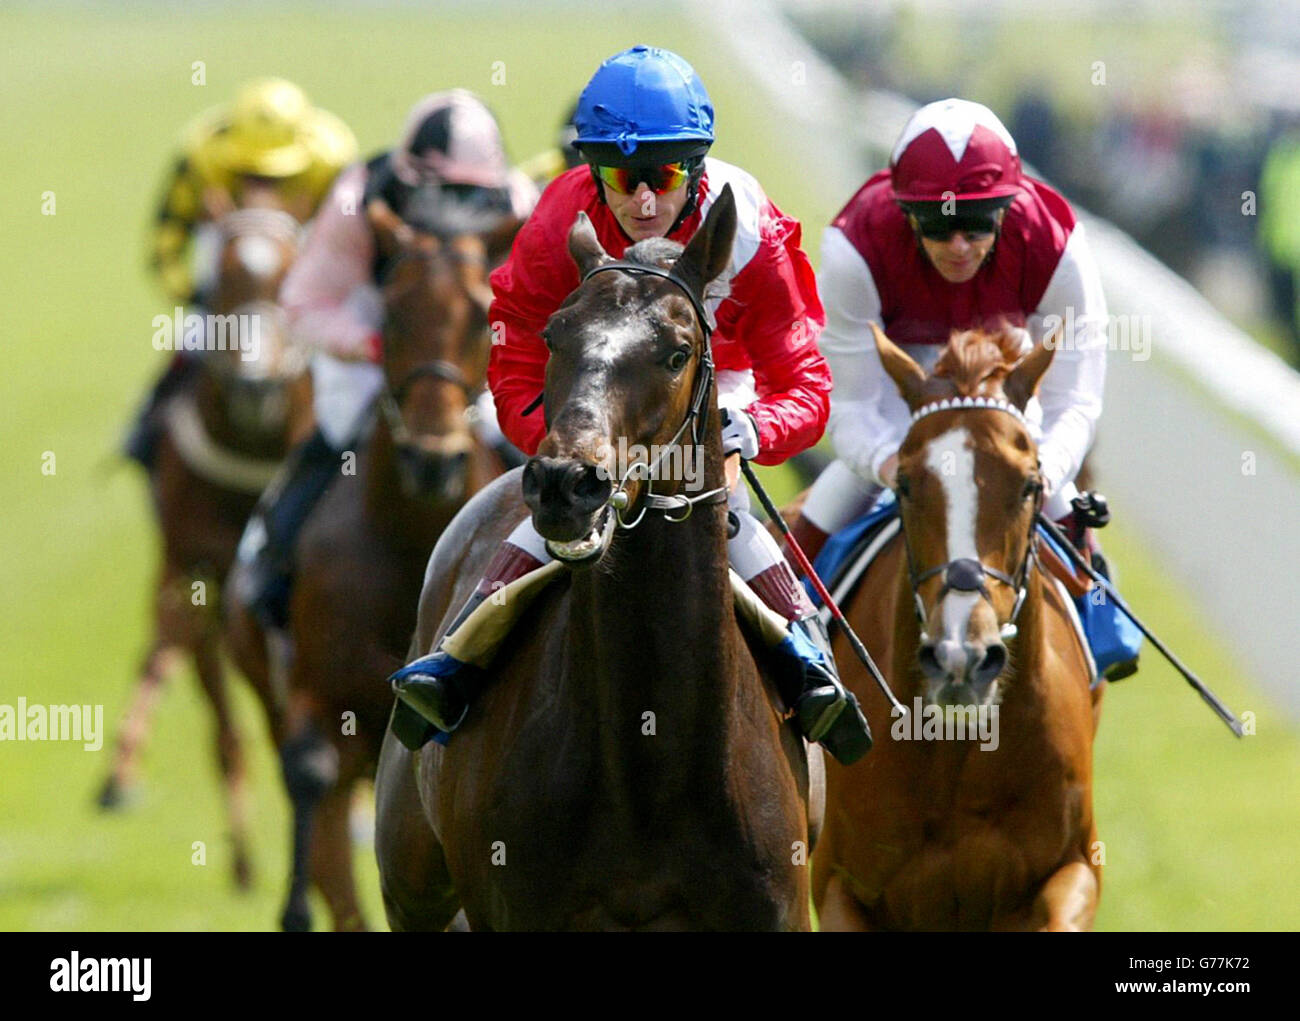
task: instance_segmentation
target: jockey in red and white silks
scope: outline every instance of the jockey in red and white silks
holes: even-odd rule
[[[1046,512],[1056,519],[1070,514],[1074,479],[1093,440],[1102,405],[1107,346],[1107,307],[1086,235],[1066,200],[1050,187],[1022,173],[1014,141],[993,112],[976,103],[951,99],[924,106],[909,120],[892,153],[891,166],[868,179],[824,232],[819,287],[828,319],[818,343],[832,369],[834,384],[829,432],[838,458],[816,482],[802,511],[807,521],[824,533],[834,532],[862,512],[884,486],[892,486],[898,448],[908,429],[910,414],[881,364],[869,325],[872,320],[928,371],[953,330],[1008,324],[1025,329],[1025,349],[1060,325],[1066,331],[1027,415],[1036,437],[1047,496]]]
[[[811,267],[800,246],[801,226],[771,203],[752,174],[706,155],[714,140],[713,108],[703,84],[687,62],[669,51],[638,45],[605,61],[584,90],[575,113],[576,145],[586,162],[553,180],[516,238],[509,261],[492,273],[494,299],[489,318],[503,327],[488,372],[502,430],[523,452],[533,455],[546,432],[543,414],[535,414],[545,383],[548,348],[540,335],[548,320],[581,281],[566,247],[578,213],[585,212],[604,251],[617,259],[639,241],[658,237],[686,244],[726,185],[733,189],[738,222],[729,265],[720,276],[727,296],[705,300],[717,322],[711,341],[723,418],[723,453],[774,465],[818,442],[829,412],[830,372],[815,342],[824,320]],[[824,743],[839,760],[851,763],[870,747],[869,730],[856,700],[840,681],[812,605],[771,536],[751,514],[743,484],[730,493],[734,533],[727,542],[730,565],[766,604],[789,622],[786,636],[775,648],[799,691],[788,696],[806,738]],[[394,687],[409,716],[394,715],[394,730],[412,747],[459,727],[473,696],[474,668],[486,665],[491,649],[473,663],[457,660],[446,646],[461,624],[482,607],[489,594],[557,558],[572,560],[591,554],[585,542],[557,544],[544,541],[529,517],[519,524],[490,562],[478,587],[435,649],[393,676]]]

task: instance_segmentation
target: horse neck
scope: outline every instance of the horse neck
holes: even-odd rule
[[[671,523],[656,515],[618,536],[603,564],[573,576],[568,644],[570,668],[584,678],[578,698],[596,718],[606,769],[624,789],[647,789],[646,774],[654,775],[652,799],[660,799],[693,784],[716,790],[746,652],[734,621],[726,541],[726,504],[698,506],[684,523]],[[714,456],[706,454],[703,493],[722,484],[720,443],[714,442]],[[644,735],[645,712],[655,713],[655,736]]]

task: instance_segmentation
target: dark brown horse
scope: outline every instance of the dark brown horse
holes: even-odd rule
[[[384,387],[374,428],[357,452],[354,471],[340,474],[306,523],[296,546],[296,579],[290,614],[293,655],[289,670],[280,753],[293,811],[293,873],[281,925],[292,932],[310,928],[307,890],[313,882],[325,898],[337,931],[365,928],[354,885],[349,818],[356,784],[372,775],[393,699],[381,680],[403,663],[414,625],[425,568],[437,537],[467,499],[502,472],[501,463],[472,428],[472,402],[484,385],[490,335],[487,328],[488,270],[507,248],[520,223],[512,219],[484,234],[469,233],[444,240],[412,231],[380,201],[367,209],[379,246],[391,267],[385,283]],[[250,615],[232,606],[240,664],[269,684],[264,641]]]
[[[1072,624],[1068,599],[1037,564],[1031,530],[1042,496],[1036,448],[1021,413],[1050,362],[1054,348],[1040,345],[1021,361],[1015,336],[974,331],[954,335],[929,378],[915,362],[876,330],[881,361],[914,415],[900,452],[897,488],[901,512],[900,533],[884,547],[844,609],[911,715],[898,719],[838,635],[845,682],[859,696],[876,733],[891,735],[852,768],[829,764],[827,819],[814,864],[814,891],[822,929],[1087,929],[1092,923],[1101,884],[1092,805],[1092,749],[1101,692],[1090,693],[1090,659]]]
[[[311,427],[310,385],[303,360],[290,345],[275,297],[296,253],[299,223],[282,210],[258,207],[238,210],[219,220],[221,243],[216,283],[205,328],[208,348],[191,356],[202,360],[192,386],[173,396],[160,410],[166,425],[150,474],[150,488],[162,539],[162,567],[155,589],[154,638],[140,670],[135,693],[119,731],[112,768],[99,799],[104,807],[116,807],[135,778],[138,754],[166,679],[183,660],[190,657],[215,714],[217,755],[230,813],[236,877],[242,887],[249,882],[243,756],[220,658],[220,586],[234,559],[240,535],[260,493],[294,441]]]
[[[735,206],[727,189],[686,249],[665,240],[648,240],[630,248],[626,258],[663,273],[670,265],[676,281],[610,262],[584,214],[570,233],[569,250],[585,280],[550,319],[545,411],[550,431],[522,474],[512,472],[477,496],[443,534],[431,562],[411,656],[427,652],[481,575],[487,560],[530,509],[539,532],[571,558],[525,612],[488,675],[489,683],[448,745],[409,752],[389,734],[376,781],[377,851],[388,918],[394,929],[442,929],[461,909],[473,929],[808,929],[808,755],[734,610],[726,549],[727,513],[718,415],[692,415],[716,404],[706,336],[697,311],[705,286],[726,266],[735,227]],[[664,450],[680,442],[688,458],[703,445],[703,484],[696,504],[648,515],[635,528],[617,528],[610,505],[618,439]],[[629,482],[626,521],[634,522],[648,490],[640,480]]]

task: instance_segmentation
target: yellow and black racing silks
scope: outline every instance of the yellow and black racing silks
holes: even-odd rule
[[[187,127],[182,138],[181,151],[165,187],[152,238],[151,265],[169,296],[180,303],[191,301],[194,284],[186,252],[195,226],[206,218],[205,193],[212,188],[225,193],[238,205],[244,185],[252,179],[277,190],[287,210],[302,220],[308,219],[327,193],[336,175],[358,156],[354,133],[337,117],[312,105],[299,87],[281,79],[262,79],[245,85],[231,103],[205,112]]]

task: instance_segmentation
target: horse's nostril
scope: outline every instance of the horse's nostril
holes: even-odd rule
[[[524,468],[521,481],[523,497],[527,506],[536,511],[540,499],[542,484],[542,471],[536,459],[529,459]]]
[[[999,643],[989,646],[973,671],[972,680],[979,685],[986,685],[992,682],[1003,670],[1007,662],[1007,651],[1005,646]]]
[[[938,661],[934,645],[929,643],[921,646],[918,656],[919,662],[923,675],[931,679],[937,679],[943,676],[943,670]]]
[[[572,476],[571,494],[577,509],[584,511],[594,511],[604,504],[609,498],[611,487],[610,479],[602,476],[602,472],[594,465],[574,466],[578,470]]]

